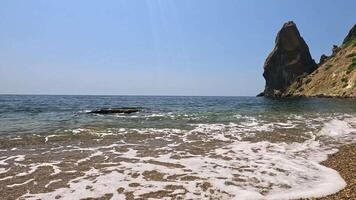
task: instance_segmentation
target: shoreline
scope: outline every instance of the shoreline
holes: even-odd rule
[[[356,199],[356,161],[354,160],[356,157],[356,144],[348,144],[340,147],[339,150],[335,154],[329,155],[328,159],[320,163],[325,166],[333,169],[337,171],[345,181],[347,184],[345,188],[334,194],[319,198],[310,198],[312,199],[323,200]]]
[[[295,98],[296,100],[297,98],[304,99],[318,99],[316,98],[323,99],[347,99],[356,100],[356,96],[350,96],[330,95],[325,95],[321,94],[315,95],[291,95],[273,96],[265,96],[265,95],[260,93],[254,97],[274,98],[278,98],[285,99],[283,98],[291,99]]]
[[[76,173],[74,171],[78,168],[69,168],[72,166],[66,166],[63,175],[61,171],[55,174],[55,164],[51,164],[39,167],[35,176],[28,174],[24,175],[31,179],[26,180],[21,178],[21,181],[15,181],[7,184],[8,186],[1,191],[10,196],[5,196],[10,199],[21,197],[26,198],[25,189],[28,188],[36,194],[41,193],[52,192],[60,188],[62,188],[74,178],[78,178]],[[328,159],[320,163],[321,164],[338,172],[347,184],[345,188],[334,194],[318,198],[314,197],[304,198],[301,199],[318,200],[327,200],[334,199],[332,200],[356,199],[356,162],[353,160],[356,155],[356,143],[341,146],[337,152],[328,156]],[[78,152],[67,156],[67,158],[71,159],[76,158],[80,160],[78,165],[72,165],[86,170],[89,166],[86,164],[96,164],[95,166],[100,166],[100,154],[92,153],[84,153],[84,158],[76,156],[83,156],[83,152],[79,151]],[[142,174],[145,180],[166,181],[163,177],[164,174],[156,171],[145,170],[137,174]],[[117,152],[131,155],[131,157],[123,156],[118,158],[128,163],[133,163],[137,164],[129,151],[125,148],[118,148]],[[168,166],[175,168],[179,168],[180,166],[174,166],[169,162],[152,162],[150,164]],[[57,179],[38,180],[39,175],[43,176],[46,173],[48,178],[54,175]],[[133,187],[132,184],[138,182],[131,182],[126,189],[126,194],[131,194],[129,189]],[[159,195],[170,195],[172,189],[165,188],[165,193]],[[198,177],[188,176],[186,180],[194,181],[199,179]],[[182,181],[180,178],[173,177],[167,181]],[[145,195],[158,195],[158,193],[150,192]],[[22,162],[21,157],[18,157],[18,158],[12,160]],[[17,171],[14,174],[23,174],[27,172]],[[91,192],[90,189],[86,188],[82,192]],[[105,195],[97,199],[106,198]],[[118,159],[117,155],[115,155],[115,159]],[[33,157],[33,159],[38,159],[38,157]],[[55,180],[61,180],[59,181],[52,182]],[[202,182],[207,184],[210,182]],[[123,195],[120,191],[119,195]],[[64,195],[62,199],[66,199]],[[99,167],[98,170],[103,169]],[[95,197],[87,199],[94,199]],[[8,181],[12,181],[9,178]],[[223,198],[221,195],[219,198]],[[51,184],[48,188],[46,187]],[[51,166],[53,170],[52,173]],[[84,177],[85,179],[89,177]]]

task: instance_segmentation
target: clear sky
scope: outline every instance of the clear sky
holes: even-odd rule
[[[92,94],[139,95],[255,95],[264,89],[264,80],[262,76],[264,60],[273,47],[276,34],[285,21],[294,20],[308,45],[313,57],[317,62],[322,53],[330,54],[332,44],[340,44],[356,20],[356,0],[272,0],[268,1],[256,0],[214,0],[114,0],[110,1],[68,0],[53,1],[43,0],[0,0],[0,94]]]

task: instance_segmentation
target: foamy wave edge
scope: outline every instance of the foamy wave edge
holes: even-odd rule
[[[308,140],[303,143],[291,143],[293,144],[260,142],[256,143],[238,141],[231,144],[226,148],[218,149],[214,152],[221,155],[229,155],[229,151],[233,151],[232,156],[239,157],[238,151],[246,153],[246,150],[250,150],[254,148],[260,148],[262,152],[255,154],[250,151],[252,157],[257,156],[266,155],[263,159],[270,160],[277,163],[289,164],[291,168],[295,168],[295,170],[305,171],[309,167],[315,169],[310,172],[319,172],[318,177],[320,179],[313,182],[309,185],[296,185],[294,189],[278,190],[273,191],[263,196],[252,189],[244,188],[240,190],[232,186],[227,186],[217,180],[213,184],[215,187],[224,189],[235,196],[232,199],[243,199],[247,200],[252,199],[291,199],[315,197],[320,197],[335,193],[344,188],[347,185],[337,171],[318,164],[323,160],[325,160],[327,155],[336,151],[322,148],[318,143],[313,136],[312,139]],[[101,174],[94,169],[87,172],[85,176],[71,181],[70,188],[60,188],[52,193],[32,194],[23,195],[29,199],[38,199],[36,198],[50,199],[61,193],[62,197],[68,196],[81,198],[90,197],[99,197],[109,193],[114,193],[113,199],[124,199],[123,195],[116,192],[117,187],[128,187],[129,181],[125,181],[126,176],[116,172],[113,168],[111,173],[99,175],[96,180],[95,192],[91,192],[86,195],[79,191],[74,193],[69,191],[74,188],[79,190],[89,184],[85,178],[94,174]],[[355,125],[355,118],[348,118],[344,120],[333,119],[324,123],[324,125],[319,132],[315,133],[316,136],[320,136],[331,137],[337,140],[346,138],[353,143],[355,142],[354,137],[356,132]],[[185,166],[195,166],[196,171],[204,164],[200,158],[184,159],[179,161],[173,160],[167,155],[162,155],[158,157],[149,157],[145,159],[154,159],[158,161],[171,162],[177,164],[182,164]],[[160,168],[156,166],[142,164],[141,166],[130,166],[139,172],[145,169],[159,169],[168,173],[172,172],[163,167]],[[310,160],[300,158],[296,159],[293,155],[294,151],[303,151],[306,150],[316,150],[310,152]],[[129,158],[137,158],[135,150],[132,149],[122,156]],[[155,183],[153,188],[159,188],[165,184],[159,183]],[[138,195],[151,190],[147,188],[143,188],[144,191],[137,191]],[[218,139],[221,138],[226,139],[225,135],[222,133],[214,138]],[[275,151],[270,154],[266,152],[268,148],[275,148]],[[219,129],[220,126],[212,125],[212,129]],[[198,128],[209,127],[208,125],[199,125]],[[205,176],[210,176],[208,171],[199,171],[206,173]],[[195,196],[186,195],[185,198],[194,198]],[[137,182],[145,182],[145,179],[138,179]],[[307,168],[303,169],[303,164],[307,164]],[[96,148],[93,154],[98,153]],[[223,163],[227,167],[229,163]],[[210,160],[213,162],[220,160]],[[225,198],[231,199],[231,198],[225,196]],[[105,185],[111,187],[104,187]]]

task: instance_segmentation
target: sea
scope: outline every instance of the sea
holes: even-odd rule
[[[3,199],[176,199],[292,199],[324,196],[341,190],[346,184],[338,172],[319,164],[331,154],[336,152],[339,146],[356,142],[356,99],[315,98],[288,98],[189,96],[122,96],[0,95],[0,193]],[[123,107],[138,107],[140,112],[128,114],[94,114],[90,111],[106,108],[120,108]]]

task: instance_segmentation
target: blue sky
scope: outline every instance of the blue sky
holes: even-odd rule
[[[356,20],[356,1],[350,0],[288,0],[274,0],[268,1],[254,0],[217,0],[213,1],[205,0],[115,0],[111,1],[65,0],[58,1],[36,0],[0,0],[0,94],[98,94],[133,95],[255,95],[264,89],[264,80],[262,76],[264,60],[273,47],[276,34],[285,21],[294,20],[308,45],[313,57],[317,62],[322,53],[330,54],[332,44],[340,44]]]

